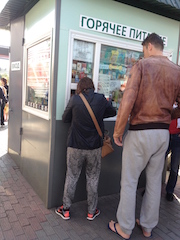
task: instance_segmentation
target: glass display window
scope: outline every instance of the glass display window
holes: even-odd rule
[[[84,77],[88,77],[92,79],[93,78],[94,56],[94,43],[78,40],[75,39],[74,42],[73,51],[72,70],[72,76],[71,83],[78,83],[80,79],[81,79]]]
[[[102,93],[103,93],[108,100],[112,101],[113,106],[117,109],[119,108],[119,105],[123,95],[131,68],[141,57],[142,59],[143,53],[140,51],[136,51],[125,49],[114,47],[113,46],[101,45],[100,60],[99,70],[98,81],[98,87],[97,92]]]
[[[26,47],[26,72],[24,100],[24,110],[26,110],[37,115],[47,118],[49,117],[49,100],[50,86],[51,64],[51,36],[47,36],[36,42]]]

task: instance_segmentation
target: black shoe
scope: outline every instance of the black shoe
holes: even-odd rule
[[[171,202],[175,199],[174,198],[172,193],[166,193],[166,200]]]
[[[66,220],[70,219],[70,211],[69,210],[65,210],[63,209],[63,205],[61,206],[56,209],[55,208],[55,213],[62,217],[65,221]]]
[[[1,123],[2,126],[6,124],[5,123]]]
[[[95,219],[100,213],[100,210],[98,209],[97,208],[94,214],[92,214],[88,213],[87,218],[87,220],[91,220],[90,221]]]

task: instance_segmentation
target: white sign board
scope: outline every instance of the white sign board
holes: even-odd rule
[[[17,62],[11,62],[11,71],[19,71],[21,68],[21,62],[19,61],[15,61]]]
[[[82,28],[94,31],[99,32],[106,34],[114,35],[114,36],[126,38],[142,42],[142,41],[151,33],[145,30],[139,29],[119,23],[116,23],[92,17],[81,15],[80,14],[80,18],[79,27]],[[165,36],[160,35],[160,36],[162,39],[165,46],[167,46],[167,44],[168,38]]]

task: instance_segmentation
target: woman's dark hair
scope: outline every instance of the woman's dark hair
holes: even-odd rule
[[[7,79],[3,78],[1,78],[1,81],[3,81],[4,85],[7,85]]]
[[[94,89],[95,91],[95,89],[92,79],[88,78],[89,77],[85,77],[81,79],[78,84],[77,87],[76,93],[78,94],[89,89]]]
[[[144,38],[144,41],[142,42],[142,46],[143,46],[147,47],[150,42],[153,46],[154,44],[154,47],[162,51],[163,51],[164,47],[163,41],[160,36],[155,33],[150,34],[145,40]]]

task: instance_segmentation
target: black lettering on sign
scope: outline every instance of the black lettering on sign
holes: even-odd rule
[[[86,18],[88,17],[82,16],[81,26],[83,27],[84,23],[84,19],[88,19]]]
[[[103,24],[103,28],[102,30],[103,32],[106,28],[106,32],[108,32],[108,22],[104,22]]]
[[[115,24],[110,23],[110,29],[113,30],[113,35],[115,32],[115,27],[116,29]]]
[[[94,28],[94,20],[91,18],[90,17],[87,21],[87,27],[91,29]]]
[[[102,22],[100,20],[96,20],[96,31],[100,26],[101,28]]]
[[[121,25],[117,25],[116,33],[117,35],[121,35]]]

